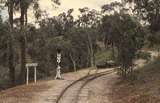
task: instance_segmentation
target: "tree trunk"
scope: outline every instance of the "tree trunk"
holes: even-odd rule
[[[25,4],[23,0],[20,0],[21,15],[20,19],[21,27],[21,32],[20,43],[20,47],[21,51],[20,49],[21,53],[21,72],[20,73],[21,83],[24,83],[25,81],[26,70],[25,68],[26,60],[25,62],[26,54],[26,40],[24,30],[24,26],[26,25],[25,22],[25,13],[26,15],[25,8],[26,10],[25,5]]]
[[[25,78],[26,74],[25,75],[26,71],[25,67],[26,61],[25,62],[26,54],[26,45],[25,38],[23,37],[21,37],[20,45],[21,53],[21,72],[20,73],[21,83],[24,83],[25,82]]]
[[[12,86],[16,85],[15,84],[15,72],[14,61],[14,57],[13,42],[13,33],[12,35],[13,31],[13,0],[11,0],[9,1],[8,10],[9,18],[10,26],[11,30],[10,28],[9,42],[8,46],[9,48],[8,47],[9,53],[8,51],[9,55],[8,61],[9,69],[9,76]]]
[[[95,66],[94,61],[94,54],[92,41],[89,34],[87,34],[88,40],[89,49],[90,53],[90,61],[91,67],[94,67]]]
[[[16,85],[15,84],[15,71],[14,62],[14,58],[13,45],[12,46],[13,41],[12,43],[12,38],[10,38],[9,43],[9,56],[8,60],[9,68],[9,76],[12,86]]]
[[[91,66],[91,65],[90,59],[91,61],[90,57],[90,53],[91,55],[90,50],[89,44],[87,44],[87,49],[88,53],[87,60],[87,65],[88,67]]]
[[[28,10],[26,8],[25,13],[25,25],[29,24],[28,23],[28,15],[27,14]]]
[[[112,47],[112,59],[115,60],[115,52],[113,44]]]
[[[71,54],[70,53],[70,57],[73,64],[74,70],[74,72],[77,72],[76,63]]]
[[[160,47],[158,45],[158,57],[160,57]]]

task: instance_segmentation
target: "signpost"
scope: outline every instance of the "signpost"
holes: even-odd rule
[[[30,70],[32,66],[34,70],[34,81],[36,84],[37,78],[37,69],[38,63],[27,63],[26,66],[27,72],[26,79],[26,83],[28,86],[29,76],[29,68]]]

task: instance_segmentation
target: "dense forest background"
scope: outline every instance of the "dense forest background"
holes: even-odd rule
[[[1,3],[2,5],[0,11],[7,7],[9,18],[5,22],[0,15],[0,78],[0,84],[1,88],[5,88],[19,84],[23,84],[25,81],[25,76],[26,72],[25,65],[28,62],[38,62],[38,78],[40,79],[55,75],[56,67],[56,57],[57,49],[62,49],[62,72],[76,71],[76,70],[89,67],[94,67],[97,65],[103,64],[110,60],[114,61],[121,67],[119,70],[121,76],[125,78],[132,75],[133,71],[133,62],[135,58],[142,57],[147,58],[145,54],[141,53],[140,50],[144,47],[154,47],[158,48],[159,42],[159,32],[160,28],[159,24],[160,18],[160,2],[156,0],[127,0],[123,0],[123,2],[113,2],[109,4],[103,4],[101,11],[94,10],[87,7],[79,8],[79,14],[78,18],[74,19],[73,13],[74,9],[70,9],[66,12],[61,13],[57,16],[51,17],[47,17],[46,11],[41,11],[41,8],[39,7],[38,0],[8,0]],[[36,21],[32,24],[28,23],[28,7],[33,7],[35,17]],[[58,6],[61,2],[57,0],[53,0],[53,3]],[[15,19],[14,12],[19,13],[20,17]]]

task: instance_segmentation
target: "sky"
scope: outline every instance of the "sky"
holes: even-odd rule
[[[57,16],[60,13],[65,12],[69,9],[73,8],[74,10],[73,14],[75,17],[76,18],[79,13],[78,10],[79,8],[88,7],[93,9],[100,10],[101,6],[108,3],[115,1],[121,1],[119,0],[60,0],[61,4],[61,5],[56,8],[53,5],[52,7],[52,3],[51,0],[39,0],[40,7],[43,12],[44,9],[47,13],[49,17]],[[33,12],[30,8],[28,15],[29,22],[33,22],[35,21],[33,13]],[[4,11],[2,12],[3,18],[7,18],[7,11]],[[17,16],[19,16],[18,14]]]
[[[43,10],[47,10],[49,13],[50,14],[56,14],[60,12],[64,12],[68,10],[69,9],[73,8],[74,10],[74,14],[75,16],[78,15],[79,12],[78,11],[79,8],[87,7],[95,9],[100,10],[101,6],[107,3],[109,3],[115,1],[121,1],[119,0],[60,0],[61,4],[58,8],[58,9],[55,10],[51,3],[51,0],[40,0],[40,6]],[[56,11],[53,11],[54,10]]]
[[[67,11],[67,10],[72,8],[76,11],[74,11],[74,15],[77,15],[78,13],[78,9],[80,8],[87,7],[95,9],[97,9],[97,10],[101,8],[101,6],[112,1],[120,1],[118,0],[60,0],[61,2],[61,4],[55,12],[54,10],[53,12],[54,8],[51,3],[51,0],[40,0],[40,5],[43,10],[47,10],[49,13],[53,13],[54,12],[56,15],[58,11],[59,12]]]

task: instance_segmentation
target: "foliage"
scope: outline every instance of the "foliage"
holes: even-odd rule
[[[79,10],[81,14],[81,15],[78,16],[78,20],[76,22],[77,26],[84,27],[88,27],[97,28],[95,27],[99,26],[100,21],[101,19],[101,15],[99,11],[98,13],[98,11],[94,9],[91,10],[87,7],[83,7],[85,8],[80,8]]]
[[[6,66],[7,64],[6,60],[7,62],[7,57],[8,53],[7,55],[8,52],[7,47],[8,39],[8,35],[5,34],[10,32],[8,32],[8,26],[5,22],[5,25],[1,20],[0,25],[0,53],[1,51],[0,57],[0,61],[3,66]]]
[[[140,24],[132,17],[130,15],[123,12],[118,13],[116,12],[112,15],[105,15],[102,20],[102,30],[105,34],[105,41],[106,45],[110,45],[117,48],[118,52],[118,57],[117,59],[119,63],[121,66],[121,72],[122,76],[126,77],[126,76],[132,72],[133,60],[138,49],[139,50],[143,45],[143,43],[144,33]]]
[[[112,51],[109,49],[102,49],[104,50],[99,50],[96,54],[95,56],[96,64],[103,64],[110,60],[112,60],[112,56],[110,55],[112,55]]]
[[[61,13],[57,16],[51,17],[46,16],[47,11],[41,11],[40,7],[37,0],[7,0],[6,5],[8,8],[9,20],[4,24],[0,18],[0,63],[2,63],[0,66],[11,69],[8,65],[9,62],[12,67],[13,65],[15,69],[15,73],[9,71],[9,74],[16,74],[16,77],[24,79],[25,72],[26,55],[29,55],[34,62],[38,62],[39,66],[38,73],[39,73],[38,77],[46,77],[55,74],[57,64],[56,63],[56,50],[60,48],[62,51],[62,62],[61,64],[63,72],[71,71],[92,66],[95,66],[96,60],[94,59],[99,59],[98,62],[105,61],[106,58],[113,59],[113,57],[116,57],[116,59],[121,66],[122,74],[126,75],[132,71],[133,60],[138,50],[143,46],[144,38],[144,32],[141,25],[134,16],[129,15],[127,10],[124,5],[118,2],[114,2],[110,4],[107,4],[102,7],[102,12],[92,9],[87,8],[89,7],[80,8],[79,11],[80,13],[77,19],[74,18],[73,13],[74,9],[70,9],[66,12]],[[34,13],[36,20],[36,25],[30,24],[28,22],[28,12],[30,6],[34,9]],[[98,40],[105,41],[106,47],[109,47],[109,51],[99,51],[97,43]],[[13,12],[17,12],[20,13],[20,17],[14,20]],[[52,0],[56,5],[60,5],[59,0]],[[116,56],[113,56],[116,51]],[[11,60],[8,59],[11,58]]]
[[[136,53],[136,58],[138,59],[142,59],[149,60],[151,57],[150,53],[140,51]]]
[[[87,65],[87,67],[91,65],[90,62],[92,60],[88,59],[90,58],[90,49],[88,41],[88,34],[91,38],[92,46],[93,46],[93,50],[95,53],[97,45],[96,44],[96,34],[97,36],[96,32],[97,33],[94,29],[90,28],[74,28],[65,35],[68,40],[70,40],[71,46],[70,52],[73,57],[75,60],[77,64],[78,68],[86,67]]]
[[[143,20],[149,23],[150,27],[150,30],[153,32],[158,31],[160,30],[159,26],[160,27],[159,23],[160,21],[160,11],[159,13],[160,9],[160,1],[158,0],[123,0],[130,3],[134,3],[135,4],[133,10],[133,12],[137,14],[138,16],[139,17]]]

